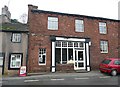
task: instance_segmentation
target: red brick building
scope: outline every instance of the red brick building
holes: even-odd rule
[[[29,10],[28,13],[28,17],[29,37],[29,45],[28,70],[30,72],[57,72],[55,71],[69,72],[81,70],[90,71],[94,69],[98,69],[99,65],[99,64],[104,58],[109,57],[118,57],[118,49],[119,51],[118,42],[118,25],[119,21],[117,20],[104,18],[88,16],[83,15],[71,14],[63,13],[48,11],[38,10],[37,8],[39,7],[31,5],[28,5]]]

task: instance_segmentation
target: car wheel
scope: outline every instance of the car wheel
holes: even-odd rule
[[[117,71],[116,70],[112,70],[111,74],[112,76],[116,76],[117,75]]]

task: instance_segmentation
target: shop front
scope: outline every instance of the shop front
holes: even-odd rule
[[[66,66],[70,64],[72,64],[74,67],[73,66],[74,70],[83,70],[90,71],[90,58],[89,54],[90,56],[89,48],[91,44],[90,39],[88,38],[79,38],[63,37],[52,37],[51,41],[52,39],[52,72],[56,72],[56,67],[58,64],[61,65],[65,66],[66,64]]]

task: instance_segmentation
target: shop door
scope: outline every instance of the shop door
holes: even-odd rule
[[[76,70],[85,69],[85,54],[83,50],[76,50],[75,52],[75,56],[74,69]]]

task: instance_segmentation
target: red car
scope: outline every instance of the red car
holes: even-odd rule
[[[105,58],[101,63],[99,66],[99,70],[103,73],[107,73],[113,76],[116,76],[119,72],[120,74],[120,58]]]

